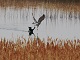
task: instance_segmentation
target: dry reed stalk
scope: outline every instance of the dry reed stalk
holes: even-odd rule
[[[80,1],[78,0],[64,0],[66,1],[62,0],[0,0],[0,7],[3,7],[1,8],[6,7],[6,8],[9,7],[21,8],[25,8],[28,7],[26,8],[31,7],[35,7],[33,8],[38,7],[42,7],[43,5],[44,8],[51,9],[56,9],[54,8],[58,9],[62,9],[66,11],[67,10],[71,11],[75,10],[76,11],[80,11]],[[71,3],[71,1],[72,1],[72,2]]]
[[[20,37],[16,43],[8,41],[5,39],[1,39],[0,42],[0,59],[3,60],[80,60],[80,40],[79,39],[77,40],[72,41],[70,40],[65,41],[61,40],[58,41],[56,38],[55,42],[51,40],[53,39],[49,40],[52,42],[47,42],[47,44],[38,38],[39,39],[35,38],[32,40],[29,39],[27,42],[23,41],[21,41]],[[56,45],[54,44],[57,43]],[[49,37],[48,39],[50,39]],[[24,40],[26,40],[25,38]],[[62,44],[63,43],[65,44]]]

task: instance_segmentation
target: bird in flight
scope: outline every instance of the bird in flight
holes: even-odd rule
[[[40,24],[41,24],[41,22],[44,20],[45,16],[44,14],[38,19],[38,21],[34,18],[34,16],[33,16],[34,22],[32,24],[36,24],[37,28],[39,27]],[[33,14],[32,14],[33,15]]]

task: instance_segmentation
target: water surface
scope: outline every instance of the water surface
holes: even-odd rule
[[[12,39],[14,40],[18,37],[22,37],[22,36],[26,38],[27,39],[29,37],[29,35],[28,32],[24,32],[27,31],[28,31],[28,27],[34,27],[34,25],[32,23],[34,22],[32,14],[33,12],[34,17],[38,20],[40,16],[42,16],[44,13],[46,17],[45,16],[44,22],[43,20],[40,26],[39,27],[37,31],[37,27],[34,31],[34,33],[37,38],[38,35],[41,39],[45,38],[45,40],[48,36],[53,38],[53,39],[57,38],[62,39],[66,39],[64,40],[69,39],[80,39],[80,12],[74,11],[74,10],[70,12],[71,11],[64,11],[60,9],[61,10],[57,9],[47,9],[42,7],[42,8],[37,7],[35,8],[29,7],[31,8],[24,8],[20,9],[18,8],[16,9],[12,7],[8,7],[6,8],[0,8],[0,22],[1,20],[0,25],[0,38],[4,38],[4,37],[8,39]],[[33,38],[35,36],[31,35],[33,36],[30,36],[31,37]]]

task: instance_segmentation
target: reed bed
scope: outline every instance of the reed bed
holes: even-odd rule
[[[80,11],[80,0],[0,0],[0,7],[2,8],[7,7],[5,8],[9,7],[22,8],[27,8],[31,7],[36,8],[37,7],[41,7],[49,9],[54,9],[54,8],[67,10],[71,10]]]
[[[0,42],[0,60],[80,60],[80,40],[79,39],[75,40],[71,41],[73,40],[61,40],[55,39],[53,40],[50,38],[47,39],[47,43],[45,43],[45,40],[40,40],[40,38],[38,38],[30,39],[29,37],[28,41],[24,38],[23,42],[21,39],[17,39],[17,41],[16,42],[12,41],[9,41],[5,39],[1,39]]]

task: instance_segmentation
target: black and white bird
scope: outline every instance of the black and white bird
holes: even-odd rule
[[[31,36],[33,34],[35,36],[33,32],[33,31],[35,28],[35,26],[32,30],[32,27],[28,27],[29,29],[28,33],[29,31],[29,36]]]
[[[38,22],[34,17],[33,15],[34,22],[31,24],[35,24],[37,27],[38,28],[41,23],[45,18],[45,17],[44,13],[38,20]]]

